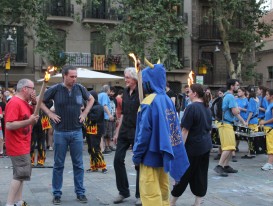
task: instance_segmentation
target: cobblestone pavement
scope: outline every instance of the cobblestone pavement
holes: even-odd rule
[[[273,170],[269,171],[261,171],[260,167],[267,161],[267,155],[258,155],[253,159],[241,159],[240,157],[246,154],[247,148],[245,141],[240,143],[240,151],[237,155],[239,161],[235,163],[231,163],[232,167],[240,171],[236,174],[230,174],[229,177],[219,177],[213,170],[217,163],[212,157],[217,153],[212,153],[209,170],[209,182],[208,191],[202,206],[273,206]],[[94,173],[85,173],[85,179],[86,195],[90,201],[86,205],[90,206],[113,205],[112,201],[118,194],[116,187],[113,163],[114,151],[109,155],[105,155],[109,171],[106,175],[100,172]],[[52,205],[51,183],[52,173],[52,168],[33,168],[31,181],[25,183],[24,187],[23,196],[30,206],[45,206]],[[68,151],[65,165],[62,201],[62,205],[69,206],[82,205],[76,199],[73,183],[73,173],[70,155]],[[6,201],[9,186],[12,176],[12,169],[10,169],[11,163],[9,158],[0,158],[0,206],[4,206]],[[134,195],[135,191],[135,174],[134,167],[131,160],[132,152],[128,150],[126,158],[126,165],[130,184],[131,196],[120,205],[125,206],[134,205],[135,201]],[[185,193],[178,199],[177,206],[191,206],[194,201],[194,197],[188,187]],[[53,165],[53,152],[48,150],[47,155],[46,165]],[[89,165],[89,158],[85,144],[84,155],[84,165],[86,170]]]

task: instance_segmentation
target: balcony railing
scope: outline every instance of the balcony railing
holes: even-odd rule
[[[45,15],[50,16],[68,17],[72,17],[74,14],[74,5],[70,3],[70,0],[68,1],[63,1],[51,0],[51,2],[50,2],[45,5]]]
[[[94,19],[99,19],[112,20],[119,21],[123,19],[123,15],[119,14],[118,13],[118,9],[112,8],[106,8],[101,6],[101,7],[94,8],[90,7],[84,8],[83,11],[82,16],[83,14],[83,19],[89,18]]]
[[[217,40],[221,39],[219,30],[216,25],[212,25],[202,24],[203,25],[199,25],[199,40]],[[238,31],[237,33],[235,29],[235,32],[231,33],[229,33],[229,41],[236,42],[240,42],[241,40],[241,36],[240,38]],[[234,24],[234,28],[238,29],[242,29],[242,23],[239,21]]]
[[[91,54],[89,53],[72,52],[71,52],[65,52],[65,53],[67,56],[67,60],[68,64],[72,65],[73,66],[77,66],[90,67],[91,65]]]
[[[200,39],[209,40],[216,39],[220,39],[220,34],[218,29],[216,25],[199,25],[199,39],[202,40]]]

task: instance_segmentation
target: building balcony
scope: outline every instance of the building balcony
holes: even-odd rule
[[[199,41],[217,41],[221,40],[220,34],[219,30],[216,25],[201,24],[203,25],[199,25]],[[235,31],[235,32],[227,34],[229,35],[229,41],[237,43],[241,41],[241,37],[237,34],[239,33]],[[242,29],[243,27],[239,20],[234,26],[237,29]]]
[[[70,3],[70,0],[51,0],[51,1],[45,4],[44,7],[44,15],[48,16],[47,17],[47,20],[53,22],[54,22],[73,23],[74,21],[73,17],[74,13],[74,5]]]
[[[84,8],[82,14],[82,23],[89,23],[98,24],[96,23],[105,24],[118,24],[123,18],[123,16],[119,14],[118,13],[118,9],[101,7],[96,8],[88,7],[86,8]]]
[[[80,67],[91,67],[91,54],[89,53],[73,52],[65,52],[66,57],[67,55],[67,60],[68,64],[73,66]]]
[[[199,25],[199,40],[220,40],[220,34],[218,29],[216,25],[212,25],[202,24],[204,25]]]

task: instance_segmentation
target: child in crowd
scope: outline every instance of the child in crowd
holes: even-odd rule
[[[88,146],[88,152],[90,155],[90,168],[86,171],[89,172],[96,172],[100,169],[103,171],[101,172],[105,174],[108,172],[106,167],[106,163],[104,160],[104,158],[100,148],[100,144],[101,138],[104,132],[104,111],[103,106],[101,106],[98,102],[98,96],[96,92],[92,90],[90,93],[94,97],[95,101],[93,106],[89,113],[85,122],[86,132],[86,139]]]

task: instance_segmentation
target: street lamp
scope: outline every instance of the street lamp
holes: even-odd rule
[[[201,48],[211,46],[215,46],[215,50],[214,51],[215,53],[220,51],[219,47],[217,47],[221,45],[221,42],[210,42],[212,43],[207,43],[199,45],[198,56],[198,62],[202,61],[203,59],[202,60],[202,55],[203,49]],[[206,74],[207,72],[207,67],[206,69],[204,68],[200,69],[199,67],[198,70],[199,74]]]
[[[7,91],[8,87],[8,73],[10,69],[11,61],[11,43],[15,40],[12,37],[12,35],[16,35],[17,30],[16,27],[14,27],[9,29],[5,28],[4,31],[4,33],[8,36],[6,40],[7,40],[8,46],[8,52],[6,60],[5,69],[5,88]],[[13,50],[12,52],[14,52]],[[13,49],[14,51],[14,48]]]

